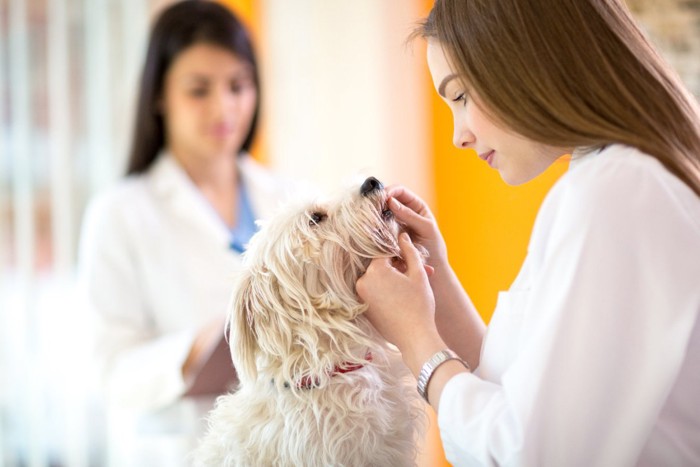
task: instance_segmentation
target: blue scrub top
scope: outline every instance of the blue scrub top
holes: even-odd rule
[[[239,253],[243,253],[247,248],[248,243],[253,235],[257,232],[258,227],[255,223],[255,218],[247,191],[241,182],[239,185],[238,208],[238,220],[237,224],[231,231],[231,235],[230,248]]]

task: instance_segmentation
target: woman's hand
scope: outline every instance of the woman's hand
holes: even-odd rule
[[[434,318],[435,304],[432,290],[419,252],[413,245],[407,234],[402,233],[399,238],[399,243],[405,262],[405,272],[396,269],[389,258],[373,260],[366,272],[357,282],[356,287],[359,297],[369,306],[366,315],[378,332],[401,350],[408,365],[412,368],[419,366],[436,351],[445,347],[438,334]]]
[[[182,369],[183,379],[188,383],[191,381],[204,362],[204,357],[208,355],[213,347],[219,342],[224,333],[226,321],[226,317],[217,317],[201,328],[192,345],[190,352],[183,365]]]
[[[425,202],[403,186],[387,187],[387,192],[390,197],[389,206],[398,221],[404,223],[411,232],[415,243],[420,244],[429,251],[426,268],[430,282],[435,324],[441,338],[474,368],[478,367],[481,346],[485,332],[485,324],[463,288],[457,276],[448,263],[446,246],[433,215]],[[401,337],[378,328],[389,322],[385,314],[391,313],[382,307],[378,312],[372,309],[368,315],[381,333],[403,351],[402,343],[396,341]],[[387,292],[386,299],[397,308],[404,302],[417,300],[411,294],[411,290],[403,290],[399,293]],[[371,286],[379,290],[375,295],[381,295],[384,286],[381,280],[392,275],[379,273]],[[363,296],[358,288],[361,297],[373,308],[377,299]],[[408,334],[412,331],[408,324],[402,332]],[[372,272],[368,277],[376,277]],[[432,354],[424,357],[429,358]]]
[[[413,235],[413,241],[427,249],[429,253],[427,264],[434,267],[447,264],[447,254],[445,242],[438,228],[435,218],[426,203],[416,195],[403,186],[387,187],[387,192],[390,198],[389,207],[398,221],[405,224]]]

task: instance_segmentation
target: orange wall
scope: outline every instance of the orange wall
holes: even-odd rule
[[[262,2],[254,0],[216,0],[220,3],[230,8],[241,20],[252,34],[252,38],[255,46],[259,46],[259,41],[261,37],[261,13],[260,8]]]

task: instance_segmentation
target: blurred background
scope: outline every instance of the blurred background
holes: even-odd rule
[[[0,0],[0,466],[70,466],[109,465],[108,433],[94,400],[95,387],[90,368],[89,318],[82,308],[75,284],[76,251],[83,211],[91,196],[123,177],[134,115],[135,94],[151,19],[169,0]],[[425,46],[420,40],[407,44],[406,39],[417,21],[428,13],[432,0],[220,0],[243,18],[253,32],[261,62],[263,111],[261,129],[253,154],[278,171],[331,190],[356,174],[375,175],[386,183],[406,184],[430,202],[447,240],[450,258],[462,282],[487,322],[491,316],[498,291],[508,289],[524,257],[535,214],[548,188],[568,168],[566,157],[526,186],[509,187],[471,152],[459,152],[451,146],[452,124],[450,113],[433,91],[424,58]],[[635,0],[627,3],[697,97],[700,91],[700,0]],[[431,430],[421,465],[445,465],[436,430]]]

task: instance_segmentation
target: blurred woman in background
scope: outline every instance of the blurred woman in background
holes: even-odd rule
[[[260,100],[258,68],[248,32],[228,9],[214,2],[191,0],[177,3],[162,11],[151,32],[139,93],[134,137],[126,179],[92,201],[85,216],[80,252],[80,267],[89,305],[97,321],[96,350],[109,406],[129,417],[118,417],[132,429],[131,445],[124,439],[120,451],[127,465],[185,465],[185,456],[202,429],[202,417],[211,407],[215,394],[184,398],[202,362],[221,340],[230,291],[241,253],[256,229],[255,220],[268,215],[293,187],[273,176],[247,154],[256,130]]]

